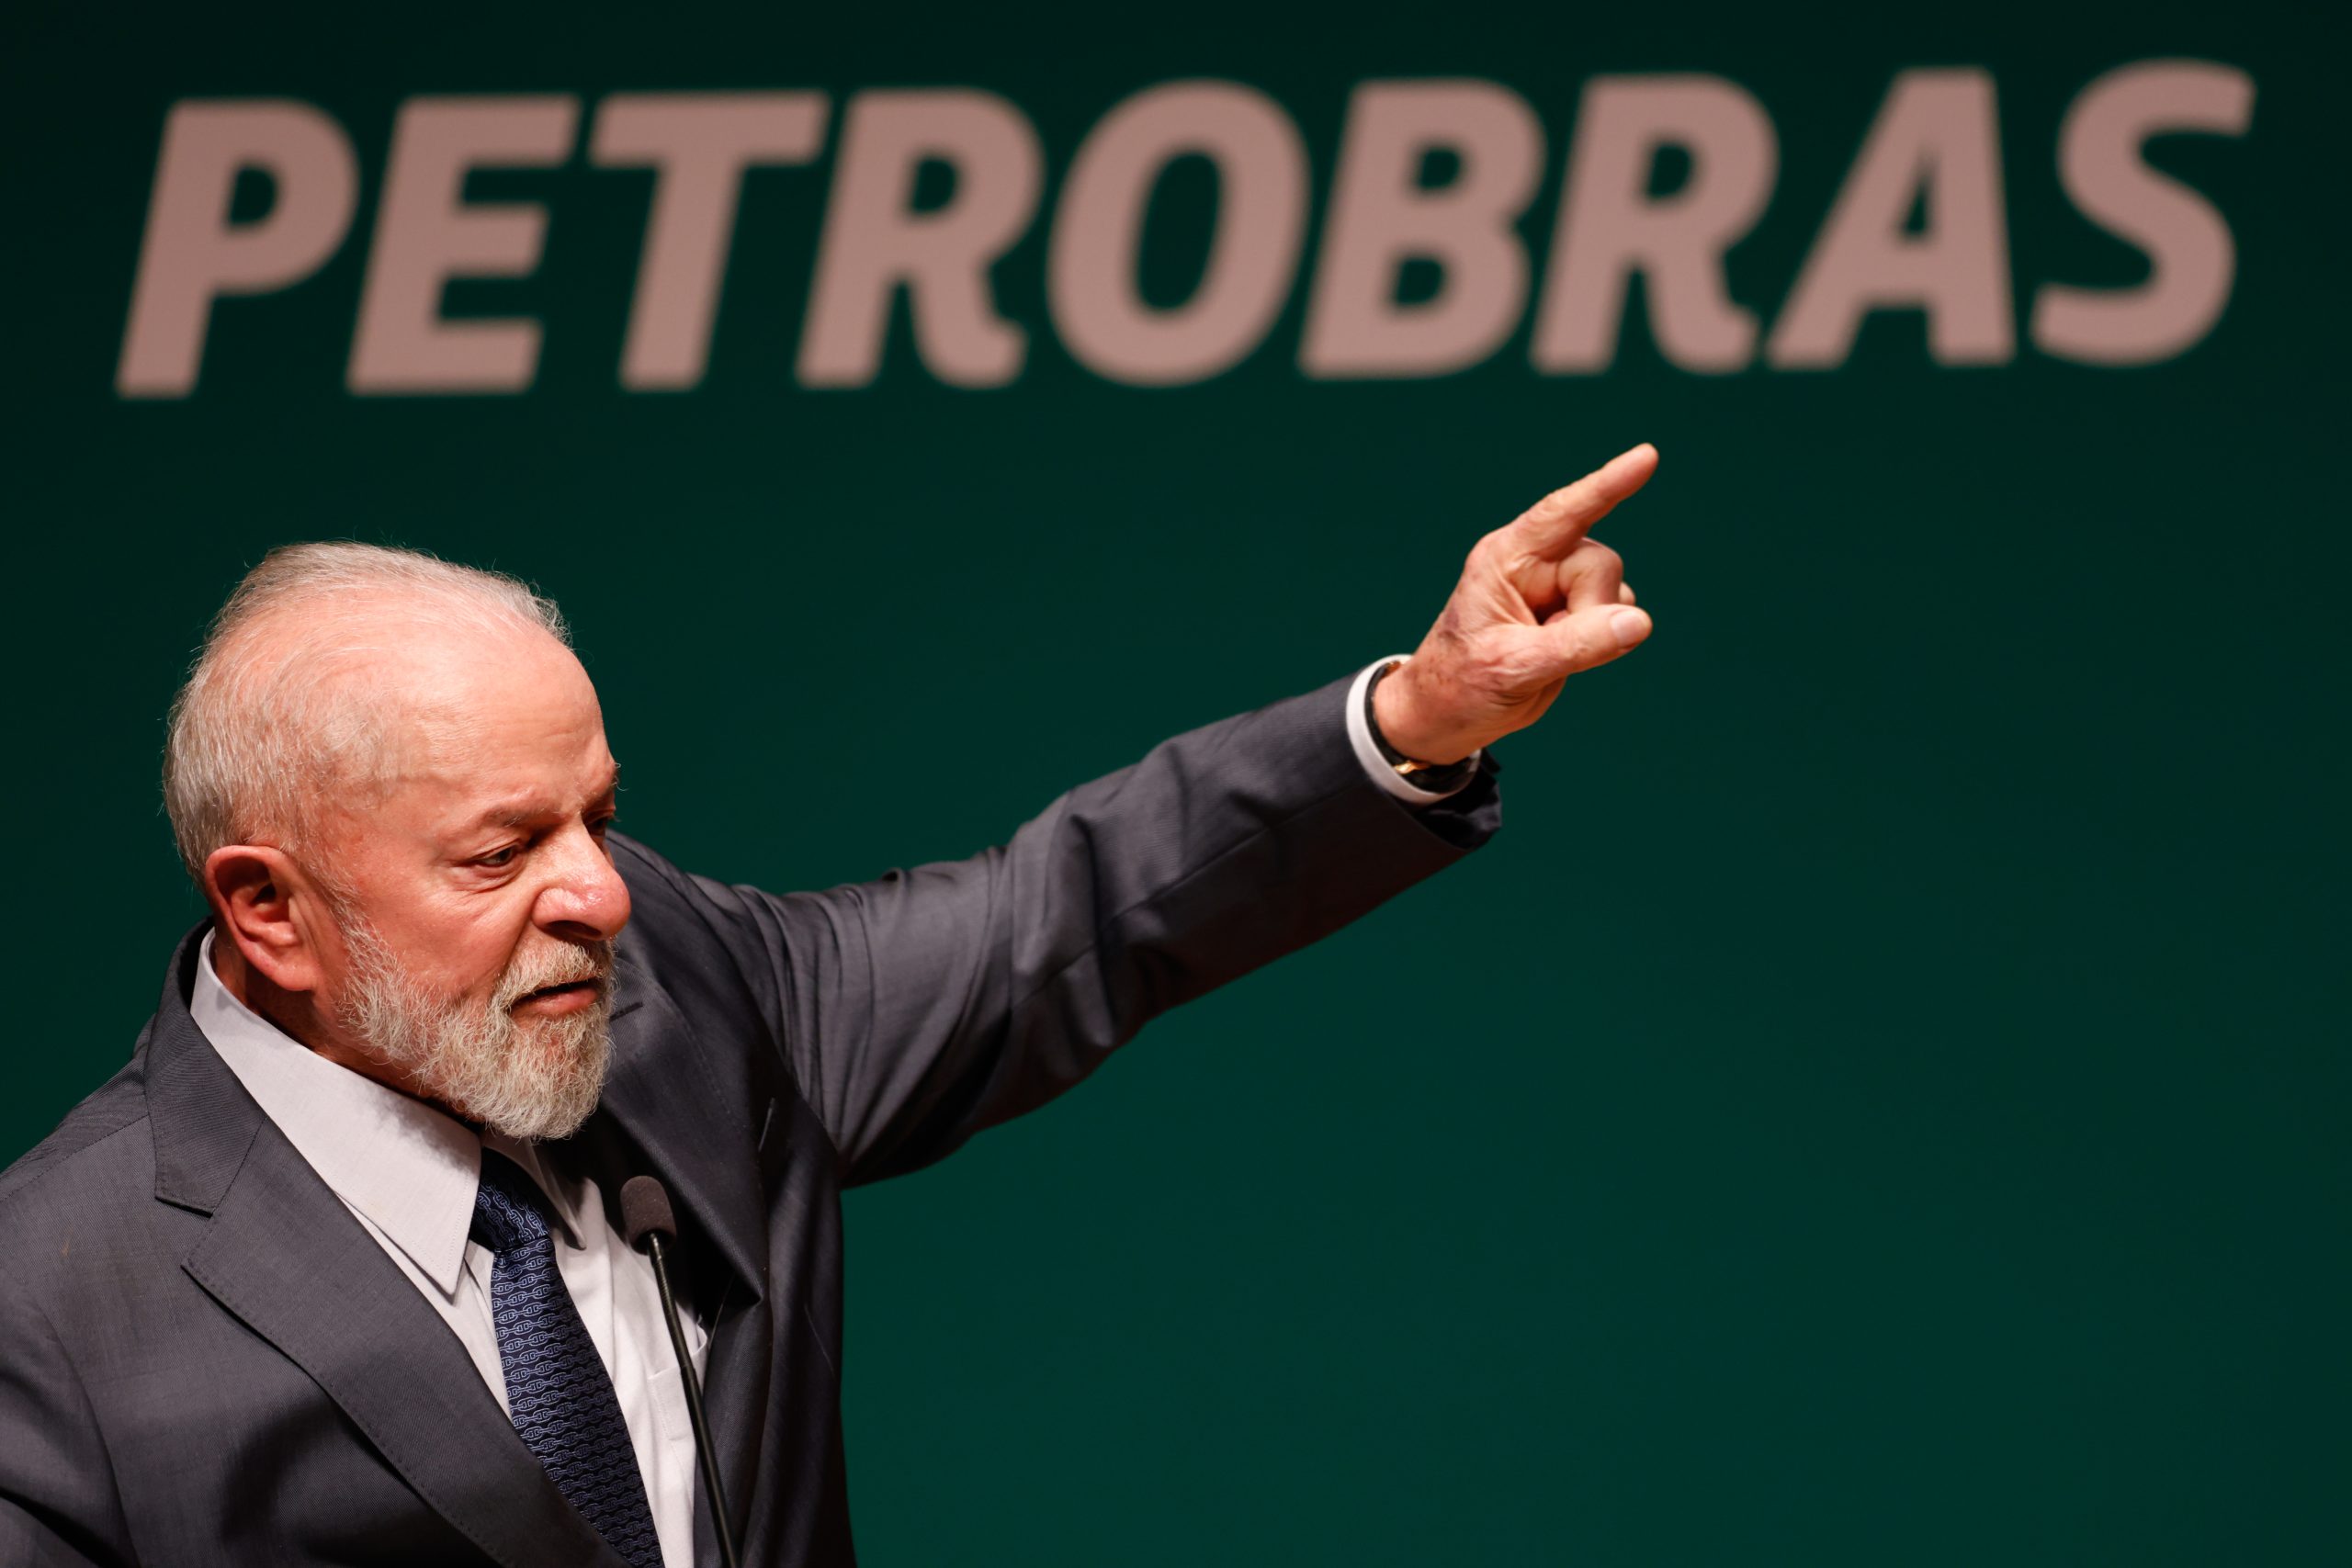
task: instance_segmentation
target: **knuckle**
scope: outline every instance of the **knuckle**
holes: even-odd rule
[[[1493,684],[1501,692],[1513,692],[1542,682],[1552,674],[1558,657],[1557,652],[1539,640],[1532,638],[1498,652],[1492,669]]]

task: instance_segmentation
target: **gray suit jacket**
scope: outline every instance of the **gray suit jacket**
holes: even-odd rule
[[[628,1173],[657,1173],[679,1211],[688,1296],[711,1334],[707,1375],[713,1434],[747,1564],[852,1562],[839,1405],[842,1188],[916,1168],[1074,1084],[1152,1016],[1327,933],[1482,842],[1498,819],[1491,774],[1438,807],[1413,813],[1365,778],[1343,734],[1342,683],[1166,741],[1136,765],[1067,794],[1000,850],[827,892],[780,897],[686,874],[634,841],[612,840],[637,911],[621,945],[613,1067],[599,1111],[565,1149],[611,1198]],[[248,1096],[195,1028],[187,1010],[200,928],[183,942],[132,1061],[0,1179],[0,1563],[618,1565],[527,1452],[454,1336]],[[716,1561],[708,1520],[698,1505],[697,1561]]]

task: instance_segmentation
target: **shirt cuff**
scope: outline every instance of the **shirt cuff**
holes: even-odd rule
[[[1365,715],[1365,692],[1375,672],[1385,667],[1408,661],[1410,655],[1393,655],[1368,665],[1351,684],[1346,699],[1347,731],[1355,755],[1374,782],[1393,797],[1415,807],[1430,805],[1457,794],[1478,775],[1475,767],[1465,773],[1459,782],[1447,788],[1432,790],[1416,785],[1385,759],[1374,740]],[[1483,754],[1483,749],[1466,760],[1476,763]]]

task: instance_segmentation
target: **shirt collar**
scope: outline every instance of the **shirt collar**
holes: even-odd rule
[[[232,996],[212,969],[213,933],[206,934],[189,1007],[194,1022],[263,1111],[337,1196],[367,1219],[446,1294],[454,1293],[462,1269],[480,1175],[482,1137],[449,1113],[323,1058],[288,1035]],[[548,1192],[568,1241],[578,1195],[548,1173],[532,1146],[492,1135],[492,1145],[514,1159]]]

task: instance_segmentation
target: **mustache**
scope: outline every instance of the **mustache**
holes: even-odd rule
[[[609,1001],[614,988],[615,948],[609,940],[574,945],[565,944],[527,956],[518,956],[501,980],[492,998],[493,1010],[504,1011],[535,993],[563,986],[586,983],[595,984],[600,1000]]]

